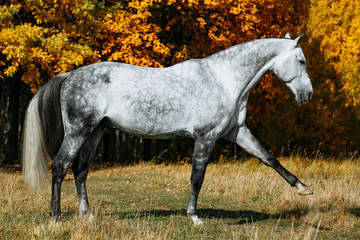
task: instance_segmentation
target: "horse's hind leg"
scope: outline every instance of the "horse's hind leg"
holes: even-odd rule
[[[198,139],[195,140],[194,155],[192,164],[191,183],[191,188],[189,200],[188,204],[187,213],[192,219],[195,225],[198,225],[203,223],[198,217],[196,208],[197,204],[198,195],[203,183],[204,178],[206,169],[210,156],[212,150],[215,144],[216,140],[211,140]]]
[[[90,133],[86,131],[77,131],[78,134],[71,134],[65,135],[62,144],[58,153],[51,166],[52,170],[52,194],[51,203],[50,214],[54,216],[56,220],[60,220],[61,212],[60,204],[61,186],[63,180],[67,172],[69,166],[71,162],[75,159],[77,154],[79,150],[86,138]]]
[[[86,181],[88,173],[89,166],[92,159],[95,153],[98,144],[105,129],[98,125],[86,140],[83,144],[77,156],[72,165],[72,170],[74,174],[76,187],[78,196],[79,206],[79,211],[81,215],[87,214],[91,214],[89,206],[86,188]]]

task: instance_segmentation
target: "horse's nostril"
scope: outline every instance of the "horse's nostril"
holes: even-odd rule
[[[312,97],[313,93],[311,91],[309,94],[309,101]]]

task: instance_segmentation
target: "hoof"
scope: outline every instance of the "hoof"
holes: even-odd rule
[[[94,219],[94,216],[92,212],[90,210],[89,212],[81,216],[85,218],[86,218],[86,219],[91,221],[92,220]]]
[[[94,216],[92,212],[91,211],[88,215],[88,219],[91,220],[95,219],[94,218]]]
[[[298,191],[298,194],[303,196],[308,195],[313,195],[314,193],[307,187],[299,187],[297,193]]]
[[[50,218],[51,216],[55,222],[60,222],[61,220],[61,214],[56,214],[52,211],[49,211]]]
[[[93,212],[89,210],[83,211],[81,211],[80,209],[79,214],[82,218],[87,218],[85,219],[92,220],[94,217]]]
[[[194,223],[194,225],[198,226],[204,224],[204,222],[196,215],[192,215],[190,216]]]

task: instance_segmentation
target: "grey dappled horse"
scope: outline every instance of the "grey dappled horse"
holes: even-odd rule
[[[23,168],[26,182],[33,187],[45,186],[46,161],[50,156],[57,155],[52,164],[52,192],[50,213],[58,220],[61,216],[60,203],[61,185],[71,162],[76,184],[80,214],[90,213],[86,189],[86,181],[89,165],[100,139],[106,128],[115,128],[147,138],[174,138],[183,137],[194,138],[195,142],[191,178],[191,189],[187,212],[195,224],[202,224],[196,213],[197,198],[202,185],[210,154],[218,138],[224,138],[237,144],[275,170],[292,186],[296,186],[300,195],[313,194],[298,178],[285,169],[258,141],[251,133],[245,124],[248,97],[251,90],[268,71],[273,72],[293,93],[297,102],[306,103],[311,99],[313,91],[306,67],[305,58],[299,43],[301,36],[293,41],[288,34],[283,38],[274,38],[255,40],[237,45],[203,59],[193,59],[165,68],[150,68],[112,62],[103,62],[85,66],[64,74],[58,75],[37,92],[28,107],[25,123],[23,155]]]

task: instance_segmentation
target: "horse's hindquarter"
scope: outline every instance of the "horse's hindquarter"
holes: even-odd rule
[[[120,129],[140,135],[151,137],[170,137],[183,136],[192,137],[199,131],[213,128],[221,122],[224,118],[224,103],[222,102],[221,89],[217,89],[202,70],[198,62],[188,62],[167,68],[145,68],[129,65],[121,65],[110,72],[110,82],[104,94],[105,100],[107,103],[105,115]]]

